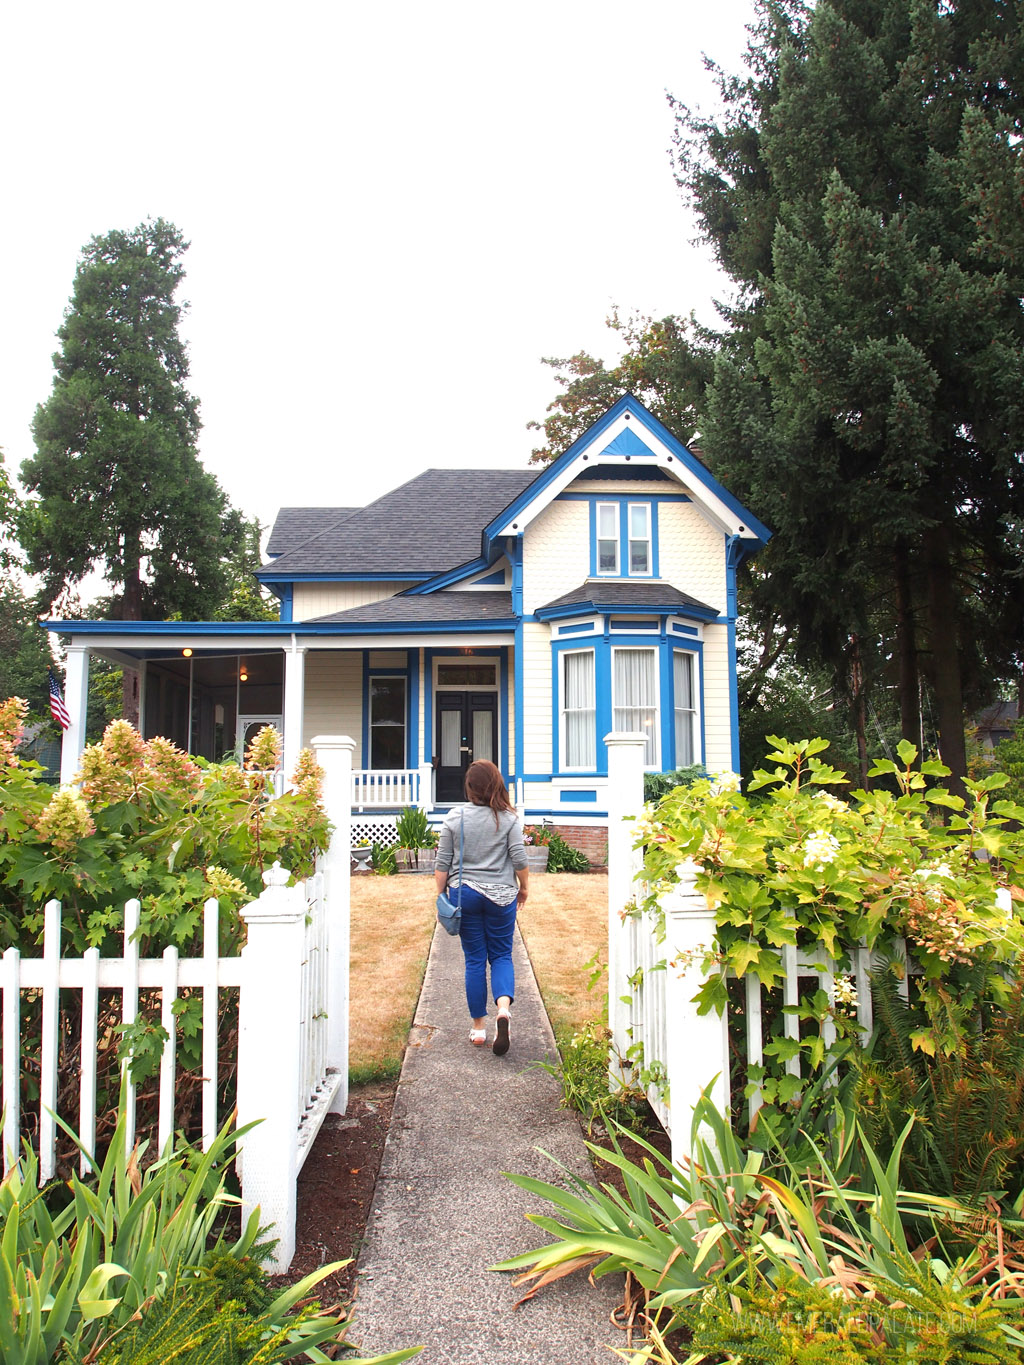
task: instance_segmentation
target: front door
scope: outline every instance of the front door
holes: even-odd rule
[[[452,691],[437,692],[436,732],[437,756],[436,800],[442,804],[464,800],[464,777],[469,764],[475,760],[497,761],[497,694],[493,692]]]

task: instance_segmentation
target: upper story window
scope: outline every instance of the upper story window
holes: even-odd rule
[[[648,502],[629,502],[624,501],[598,502],[595,507],[593,568],[598,576],[654,576],[654,540],[652,503]]]
[[[651,571],[651,508],[649,503],[629,503],[628,508],[628,539],[629,571],[630,575],[649,575]]]
[[[597,540],[597,573],[602,574],[619,575],[619,503],[598,503],[596,510]]]

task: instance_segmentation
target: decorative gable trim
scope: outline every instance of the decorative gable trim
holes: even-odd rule
[[[592,462],[618,460],[644,467],[657,467],[679,482],[716,527],[730,537],[737,537],[745,553],[750,553],[768,540],[771,533],[716,481],[704,465],[631,395],[627,394],[529,485],[501,515],[484,528],[485,547],[504,537],[523,535],[528,525]]]

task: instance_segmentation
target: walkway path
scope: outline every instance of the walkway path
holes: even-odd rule
[[[550,1211],[501,1175],[505,1170],[555,1181],[558,1171],[536,1148],[542,1148],[584,1179],[592,1174],[576,1117],[559,1107],[560,1086],[533,1061],[556,1057],[554,1041],[530,964],[517,929],[514,952],[517,986],[510,1051],[503,1059],[469,1044],[461,949],[457,939],[436,931],[402,1073],[359,1266],[353,1339],[366,1356],[421,1343],[426,1348],[417,1359],[427,1365],[607,1365],[616,1360],[608,1344],[624,1342],[608,1318],[621,1293],[621,1277],[607,1276],[594,1288],[579,1274],[548,1287],[518,1309],[511,1275],[488,1271],[488,1265],[541,1244],[546,1235],[525,1219],[526,1212]]]

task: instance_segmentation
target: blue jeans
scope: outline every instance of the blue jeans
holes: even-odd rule
[[[517,904],[514,899],[509,906],[500,906],[467,885],[462,890],[462,910],[460,936],[465,959],[465,985],[468,1008],[471,1018],[484,1018],[487,1013],[487,964],[490,963],[491,992],[495,1000],[502,996],[514,997],[514,972],[511,953],[516,919]],[[453,889],[449,894],[453,900],[458,900],[458,891]]]

